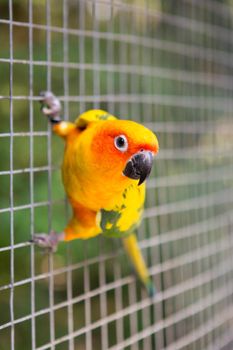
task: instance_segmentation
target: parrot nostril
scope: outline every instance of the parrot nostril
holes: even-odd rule
[[[141,149],[140,152],[144,152],[144,149]]]

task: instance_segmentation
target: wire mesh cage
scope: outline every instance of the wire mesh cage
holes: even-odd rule
[[[232,232],[233,210],[233,121],[232,116],[233,78],[233,8],[230,1],[217,1],[103,0],[23,1],[3,0],[0,5],[0,32],[1,40],[0,63],[0,109],[1,113],[0,132],[0,223],[1,227],[0,258],[0,349],[70,349],[115,349],[205,349],[233,349],[233,245]],[[86,241],[78,240],[62,244],[55,254],[43,254],[28,241],[35,232],[49,232],[52,228],[59,231],[64,227],[70,214],[61,182],[60,167],[63,150],[62,141],[51,135],[51,130],[39,109],[39,94],[40,90],[51,90],[59,96],[63,104],[64,118],[72,120],[80,113],[88,109],[101,108],[115,115],[143,123],[158,134],[161,149],[150,178],[147,182],[147,197],[145,215],[138,232],[140,246],[158,290],[157,297],[150,299],[137,281],[118,241],[99,237]]]

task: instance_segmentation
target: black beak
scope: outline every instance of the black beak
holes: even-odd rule
[[[141,185],[146,179],[149,175],[151,171],[153,163],[153,156],[151,152],[149,151],[142,151],[138,153],[137,153],[133,156],[131,158],[127,163],[123,172],[124,175],[132,179],[139,179],[139,181],[138,185]]]

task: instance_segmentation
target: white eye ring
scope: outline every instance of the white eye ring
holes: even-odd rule
[[[115,146],[119,151],[124,152],[128,149],[128,142],[126,136],[122,135],[120,135],[116,137],[115,136],[114,143]]]

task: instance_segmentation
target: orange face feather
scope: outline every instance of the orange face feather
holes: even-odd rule
[[[104,171],[105,176],[111,176],[112,181],[116,180],[127,181],[122,173],[128,160],[135,154],[143,150],[146,151],[150,151],[154,156],[158,151],[158,142],[156,136],[148,129],[132,121],[120,120],[116,120],[112,121],[108,121],[97,124],[93,131],[93,139],[91,145],[92,158],[94,163],[101,168],[100,171],[102,175]],[[122,150],[117,148],[115,144],[116,138],[121,136],[124,137],[127,144],[126,148]]]

